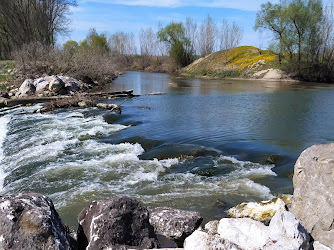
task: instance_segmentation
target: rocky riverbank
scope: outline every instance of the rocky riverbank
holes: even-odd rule
[[[145,207],[135,200],[126,197],[114,198],[108,200],[94,201],[78,214],[78,229],[76,233],[71,232],[64,224],[54,207],[52,201],[45,195],[33,193],[24,193],[0,196],[0,249],[121,249],[182,248],[191,250],[218,249],[334,249],[334,158],[334,144],[313,146],[302,153],[296,163],[294,173],[294,196],[286,195],[280,196],[268,202],[252,203],[244,203],[228,210],[228,214],[232,217],[210,222],[201,227],[203,218],[199,213],[168,208],[150,208]]]

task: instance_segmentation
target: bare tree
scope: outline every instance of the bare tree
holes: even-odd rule
[[[243,36],[243,31],[241,27],[239,27],[234,21],[231,25],[226,19],[223,19],[221,26],[220,33],[220,50],[227,50],[232,48],[238,46]]]
[[[198,36],[197,23],[191,18],[187,17],[185,23],[185,36],[188,38],[195,53],[198,53],[199,49],[198,48]]]
[[[2,43],[6,42],[9,50],[18,49],[22,47],[22,45],[36,42],[45,46],[54,46],[56,37],[59,34],[67,33],[69,20],[67,17],[70,6],[76,5],[76,0],[0,0],[0,38]]]
[[[198,40],[198,44],[201,56],[205,56],[214,52],[216,46],[217,26],[213,19],[208,15],[207,17],[202,23],[200,27],[199,37]]]
[[[118,32],[110,36],[108,43],[111,53],[112,54],[116,56],[121,56],[132,55],[136,54],[137,50],[134,35],[135,34],[131,33]]]
[[[149,28],[145,29],[141,29],[141,30],[139,34],[140,52],[142,56],[149,56],[149,57],[157,54],[157,42],[156,35],[152,28]]]

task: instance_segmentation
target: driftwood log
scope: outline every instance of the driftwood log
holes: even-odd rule
[[[38,103],[45,103],[57,100],[64,100],[74,98],[74,96],[61,96],[41,97],[32,96],[30,97],[20,98],[10,99],[6,99],[6,101],[2,103],[2,107],[12,107],[18,105],[24,105]],[[124,90],[126,91],[108,92],[101,92],[85,93],[81,93],[77,95],[83,98],[87,97],[88,98],[92,98],[96,100],[103,99],[113,98],[128,97],[133,97],[133,90]]]

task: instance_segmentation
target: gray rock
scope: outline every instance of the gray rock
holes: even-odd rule
[[[69,233],[68,229],[64,225],[55,209],[51,200],[47,197],[43,195],[35,193],[20,193],[16,195],[8,195],[0,196],[0,249],[75,249],[75,244]]]
[[[26,79],[22,84],[19,89],[19,90],[16,94],[17,97],[26,97],[35,94],[35,91],[36,89],[33,83],[33,80],[31,79]]]
[[[237,245],[226,240],[222,238],[218,235],[212,235],[207,233],[207,232],[200,230],[196,230],[195,232],[185,239],[184,245],[184,249],[187,250],[241,250],[240,246]]]
[[[52,80],[50,81],[49,86],[49,91],[50,91],[54,93],[61,93],[59,92],[65,88],[65,84],[64,83],[59,77],[55,76],[54,76]]]
[[[329,144],[325,145],[316,145],[309,148],[302,152],[295,165],[293,181],[294,186],[293,203],[292,201],[291,211],[302,224],[315,240],[332,249],[334,249],[334,170],[334,144]]]
[[[293,214],[287,211],[282,211],[278,210],[272,219],[269,226],[269,237],[268,242],[265,247],[265,249],[278,249],[276,250],[283,249],[287,250],[302,249],[308,249],[309,245],[310,237],[305,229],[295,217]]]
[[[149,220],[148,210],[137,201],[126,197],[125,197],[101,201],[93,201],[89,206],[82,210],[78,217],[79,226],[78,231],[78,243],[80,249],[103,249],[108,248],[115,249],[124,248],[128,246],[136,246],[142,248],[155,248],[159,247],[157,237],[152,226],[150,225]]]
[[[150,214],[149,221],[153,226],[156,232],[165,236],[171,239],[181,248],[185,239],[185,238],[192,234],[195,230],[199,227],[203,220],[202,216],[197,212],[187,211],[169,208],[163,207],[156,208],[148,208]]]
[[[79,81],[73,78],[66,76],[59,76],[60,79],[64,82],[65,86],[65,87],[68,91],[75,92],[79,91],[82,87],[82,83]]]
[[[165,236],[163,235],[157,234],[157,238],[160,246],[160,248],[177,248],[177,244],[173,241],[169,239]]]
[[[80,101],[79,103],[78,101],[78,106],[82,108],[84,108],[88,107],[88,104],[84,101]]]

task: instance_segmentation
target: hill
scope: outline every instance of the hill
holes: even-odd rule
[[[219,51],[211,54],[205,57],[199,59],[195,61],[191,64],[181,70],[181,73],[193,76],[201,76],[218,77],[222,78],[227,77],[248,77],[253,75],[253,74],[262,70],[272,68],[277,61],[277,55],[267,50],[262,50],[257,48],[253,46],[242,46],[227,50]]]

